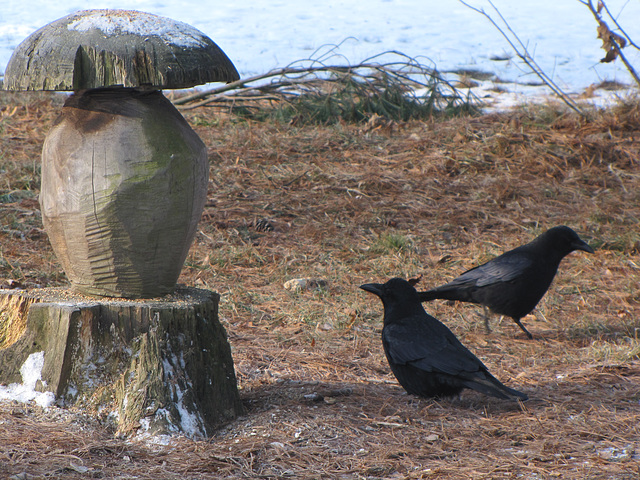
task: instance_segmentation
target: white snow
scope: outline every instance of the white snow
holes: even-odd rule
[[[185,392],[180,387],[178,382],[174,382],[175,394],[177,398],[175,405],[180,416],[181,431],[186,435],[193,438],[201,436],[204,430],[204,424],[203,420],[198,412],[191,412],[186,406],[184,402],[184,396]],[[165,382],[169,382],[175,375],[174,369],[173,365],[179,365],[184,369],[184,362],[181,351],[180,358],[174,355],[170,363],[166,358],[162,360],[165,378]],[[167,419],[170,418],[168,412],[165,413]],[[187,384],[187,388],[191,388],[191,384]],[[155,414],[158,415],[161,409]]]
[[[184,47],[192,47],[205,45],[205,36],[195,28],[185,23],[175,21],[169,18],[136,11],[123,11],[116,14],[112,11],[99,10],[85,15],[69,23],[67,29],[75,31],[84,32],[93,29],[98,29],[106,35],[123,34],[130,34],[142,36],[149,36],[153,35],[161,37],[168,43]]]
[[[325,59],[328,63],[359,63],[371,56],[390,50],[397,50],[444,71],[462,69],[477,69],[497,74],[501,79],[523,83],[537,80],[514,54],[510,46],[486,18],[455,0],[326,0],[322,2],[302,2],[298,0],[253,0],[249,2],[204,2],[200,0],[88,0],[81,2],[53,2],[46,0],[3,1],[0,19],[0,72],[4,71],[13,49],[29,34],[48,23],[79,10],[104,8],[137,10],[167,17],[190,25],[204,33],[220,46],[234,63],[243,77],[262,73],[310,57],[324,46],[341,44],[334,57]],[[632,83],[621,61],[606,65],[598,62],[605,55],[596,36],[596,24],[590,12],[577,0],[530,0],[523,2],[508,0],[493,0],[494,4],[543,68],[563,88],[575,92],[606,79]],[[640,43],[640,0],[607,0],[607,4],[630,36]],[[496,20],[498,16],[487,0],[468,0],[472,5],[482,8]],[[640,54],[632,48],[626,48],[630,61],[640,66]]]
[[[41,374],[44,363],[44,352],[38,352],[30,355],[22,366],[20,370],[22,378],[22,384],[13,383],[6,386],[0,386],[0,401],[15,401],[23,403],[27,403],[33,401],[38,405],[45,408],[53,405],[55,401],[55,395],[51,392],[39,392],[35,391],[36,384],[41,378]]]

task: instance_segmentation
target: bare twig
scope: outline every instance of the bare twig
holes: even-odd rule
[[[533,72],[537,76],[567,105],[579,114],[583,114],[577,103],[570,98],[543,70],[529,53],[527,48],[520,39],[500,12],[490,0],[489,3],[496,12],[506,27],[511,36],[511,38],[499,24],[488,14],[483,9],[475,7],[462,0],[459,0],[462,4],[486,17],[507,41],[517,55]]]

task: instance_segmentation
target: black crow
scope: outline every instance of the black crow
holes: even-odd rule
[[[376,295],[382,300],[384,308],[384,324],[382,332],[383,348],[392,371],[398,381],[408,393],[424,397],[443,397],[456,395],[466,388],[472,389],[488,395],[504,399],[527,399],[526,395],[505,386],[492,376],[484,364],[464,346],[446,326],[433,317],[427,314],[420,301],[417,291],[408,281],[398,278],[394,278],[383,284],[364,284],[360,288]]]
[[[548,230],[529,243],[509,251],[481,265],[467,271],[449,283],[424,292],[418,292],[422,302],[437,299],[454,300],[481,304],[495,313],[511,317],[531,340],[533,335],[522,325],[520,319],[530,313],[547,291],[563,258],[574,250],[582,250],[593,254],[593,249],[579,237],[575,231],[565,226],[557,226]],[[488,319],[485,311],[485,325],[488,330]]]

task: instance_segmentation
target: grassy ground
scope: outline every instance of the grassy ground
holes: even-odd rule
[[[184,114],[209,148],[211,168],[208,202],[180,281],[221,293],[220,317],[228,332],[246,415],[223,428],[207,441],[176,438],[167,446],[116,438],[104,427],[77,412],[0,403],[0,476],[22,478],[262,478],[411,479],[417,478],[636,479],[640,473],[640,314],[640,109],[632,104],[581,118],[551,107],[524,107],[508,114],[366,125],[302,126],[243,120],[202,107]],[[593,256],[577,251],[564,260],[550,291],[524,323],[536,338],[530,342],[510,319],[492,318],[492,334],[485,333],[479,307],[441,302],[427,304],[428,311],[447,324],[502,382],[530,395],[524,404],[499,401],[471,391],[451,400],[425,400],[406,395],[389,372],[380,343],[382,303],[357,288],[362,283],[423,274],[419,288],[437,285],[559,223],[571,226],[597,250]],[[40,147],[61,105],[57,96],[3,94],[0,98],[0,284],[27,287],[67,285],[43,231],[37,202]],[[284,283],[299,277],[327,281],[324,287],[298,291],[285,289]]]

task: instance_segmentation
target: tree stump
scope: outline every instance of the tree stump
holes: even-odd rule
[[[39,390],[53,392],[61,406],[77,406],[115,424],[118,434],[141,432],[160,434],[180,432],[192,437],[207,437],[216,428],[242,413],[230,349],[224,329],[218,320],[218,294],[205,290],[180,286],[172,295],[152,300],[98,299],[82,296],[60,288],[49,288],[26,291],[0,290],[0,383],[21,383],[20,368],[31,354],[44,351],[44,363],[41,382],[35,387]]]

